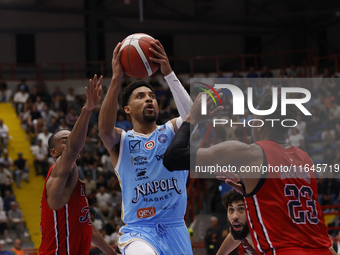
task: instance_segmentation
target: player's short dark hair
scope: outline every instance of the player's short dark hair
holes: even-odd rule
[[[54,149],[56,145],[55,142],[55,135],[59,132],[61,131],[58,131],[56,132],[49,137],[48,142],[48,148],[49,152],[53,147]]]
[[[243,195],[233,189],[232,190],[224,194],[223,194],[222,198],[222,202],[223,206],[227,209],[229,205],[237,201],[243,201]]]
[[[289,104],[286,105],[286,115],[281,115],[281,91],[278,91],[278,97],[277,106],[276,110],[271,114],[264,117],[267,119],[278,119],[280,122],[285,119],[296,119],[298,114],[297,113],[297,108],[295,105]],[[258,110],[267,110],[271,108],[273,101],[273,96],[271,92],[267,92],[261,99],[259,103]],[[282,125],[275,122],[273,129],[275,130],[275,133],[282,134],[282,133],[286,134],[287,133],[289,128],[282,126]],[[264,122],[268,125],[272,125],[272,122],[268,121],[270,122]],[[289,126],[290,125],[294,123],[289,122]],[[288,121],[287,124],[288,126]]]
[[[152,86],[147,82],[143,80],[139,80],[131,83],[125,88],[121,95],[120,99],[122,108],[123,108],[128,105],[128,102],[131,95],[134,90],[140,87],[144,86],[150,88],[154,93],[154,90]]]

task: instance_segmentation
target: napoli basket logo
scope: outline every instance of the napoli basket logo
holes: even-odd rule
[[[164,134],[162,134],[158,136],[158,141],[162,143],[166,143],[168,139],[168,136]]]
[[[154,148],[155,146],[155,142],[151,140],[152,141],[147,141],[149,142],[145,143],[144,147],[146,148],[144,149],[150,150]]]

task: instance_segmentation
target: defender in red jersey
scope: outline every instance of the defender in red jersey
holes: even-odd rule
[[[242,246],[249,255],[257,255],[249,229],[247,222],[246,212],[244,202],[243,196],[239,193],[234,190],[232,190],[222,196],[222,203],[226,210],[227,218],[230,225],[231,230],[227,237],[226,237],[216,255],[223,255],[231,253],[235,249],[241,244]]]
[[[255,116],[252,125],[252,138],[256,143],[248,144],[237,141],[228,141],[206,148],[189,148],[190,125],[194,126],[199,122],[212,116],[213,111],[205,115],[201,115],[201,96],[198,96],[194,103],[186,120],[178,131],[164,155],[163,162],[170,171],[176,169],[183,169],[178,163],[174,169],[172,162],[179,162],[187,166],[191,158],[195,157],[196,166],[224,166],[228,165],[235,166],[239,175],[228,172],[218,172],[218,178],[224,180],[235,188],[244,192],[245,202],[249,227],[257,254],[292,255],[318,255],[335,254],[322,214],[321,207],[317,201],[317,184],[315,176],[312,170],[312,162],[306,153],[299,149],[286,143],[287,128],[280,125],[273,128],[271,122],[264,121],[264,125],[256,126],[255,119],[263,119],[263,116]],[[281,117],[281,100],[278,100],[277,108],[274,113],[265,118],[270,119],[296,119],[295,107],[288,105],[286,115]],[[267,94],[261,99],[258,109],[263,110],[270,109],[272,105],[272,94]],[[271,169],[279,169],[278,173],[274,172],[269,173],[258,171],[252,172],[240,171],[247,168],[252,169]],[[240,185],[234,181],[240,181]]]
[[[106,254],[116,254],[111,246],[105,242],[98,230],[91,223],[89,208],[85,192],[85,185],[79,180],[78,171],[76,160],[80,158],[79,154],[84,145],[85,141],[90,117],[93,109],[101,101],[101,86],[102,76],[97,83],[97,76],[95,75],[93,79],[89,81],[89,88],[86,88],[87,100],[77,121],[73,128],[72,132],[65,130],[60,131],[52,135],[48,142],[51,155],[56,159],[56,163],[49,170],[45,183],[41,203],[41,220],[40,224],[42,240],[39,250],[39,255],[88,255],[91,247],[91,241]]]

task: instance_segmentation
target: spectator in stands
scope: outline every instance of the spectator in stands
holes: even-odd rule
[[[331,104],[331,108],[329,110],[329,118],[328,116],[329,124],[332,126],[336,125],[335,124],[340,122],[340,106],[338,105],[337,105],[336,101],[332,101]]]
[[[49,132],[53,134],[54,133],[58,131],[59,129],[59,122],[57,117],[53,117],[47,124],[46,126],[47,126]]]
[[[97,127],[92,127],[88,136],[89,137],[91,142],[93,145],[97,145],[100,140],[100,138],[98,134],[98,130]]]
[[[13,163],[12,159],[8,157],[8,151],[6,148],[3,152],[3,156],[1,157],[0,158],[0,162],[2,162],[4,164],[5,168],[9,170],[10,172],[12,171],[12,167]]]
[[[107,234],[111,236],[116,230],[116,225],[115,218],[116,217],[112,216],[108,219],[110,220],[105,224],[104,228],[105,228]]]
[[[49,131],[46,125],[44,125],[42,129],[42,132],[37,135],[37,140],[41,140],[42,142],[42,146],[46,148],[47,150],[48,146],[48,139],[51,137],[52,133],[50,132]]]
[[[72,87],[71,86],[68,90],[68,92],[65,98],[69,105],[71,105],[71,108],[73,103],[74,105],[75,99],[74,88]]]
[[[327,110],[328,108],[328,111],[331,107],[332,102],[335,101],[335,97],[332,95],[330,91],[326,91],[326,96],[324,100],[324,104]]]
[[[25,86],[20,86],[19,89],[19,91],[14,94],[14,96],[13,101],[15,105],[16,111],[18,115],[23,112],[24,108],[24,106],[29,97],[29,95],[25,90]]]
[[[57,116],[57,115],[53,110],[49,109],[49,107],[44,103],[42,107],[41,115],[45,122],[48,123],[53,119],[51,118],[56,118]]]
[[[74,109],[70,107],[65,117],[66,124],[67,124],[70,129],[72,129],[78,118]]]
[[[56,87],[55,85],[55,89],[53,93],[52,91],[51,98],[52,102],[56,102],[55,101],[57,97],[57,96],[61,97],[65,96],[63,92],[62,92],[60,87],[58,84]]]
[[[111,206],[113,209],[113,213],[117,219],[121,214],[121,210],[122,198],[122,194],[121,192],[114,189],[110,191],[112,192],[111,193],[110,202]]]
[[[298,115],[296,121],[297,119],[297,125],[295,127],[298,131],[299,134],[304,135],[305,135],[306,131],[306,122],[303,120],[302,119],[301,115]]]
[[[105,179],[103,174],[101,172],[98,176],[98,179],[96,183],[96,189],[99,190],[102,185],[105,189],[106,191],[108,188],[107,183],[107,179]]]
[[[207,229],[205,237],[204,236],[205,246],[207,251],[207,255],[215,255],[219,249],[222,239],[222,230],[219,228],[218,223],[218,218],[214,216],[212,217],[211,218],[211,226]]]
[[[25,254],[23,249],[21,247],[21,240],[17,238],[18,239],[15,239],[14,243],[14,247],[11,248],[11,250],[13,253],[13,255],[23,255]]]
[[[99,189],[98,193],[96,194],[96,198],[98,203],[99,211],[100,216],[104,223],[105,225],[109,220],[109,219],[113,214],[113,210],[110,203],[111,196],[110,195],[106,190],[104,186],[101,186]]]
[[[29,95],[30,91],[28,85],[26,84],[27,80],[24,78],[20,80],[19,84],[17,84],[16,91],[16,92],[19,91],[21,86],[23,86],[26,93],[27,92]]]
[[[12,255],[12,253],[10,251],[6,250],[5,245],[6,244],[4,240],[0,240],[0,255]]]
[[[120,128],[126,131],[131,130],[132,128],[132,124],[129,122],[124,118],[124,114],[122,112],[118,112],[117,116],[116,127]]]
[[[32,153],[34,156],[34,165],[36,173],[36,175],[42,175],[47,176],[48,168],[48,161],[47,163],[48,155],[48,148],[42,145],[42,140],[40,139],[37,140],[37,145],[32,145],[31,148]]]
[[[12,241],[12,240],[8,235],[8,218],[6,212],[1,207],[0,212],[0,233],[1,237],[3,234],[5,238],[5,240],[7,243],[11,243]]]
[[[254,67],[250,67],[249,72],[246,76],[246,78],[258,78],[259,77],[258,73],[254,71]]]
[[[90,216],[92,224],[98,229],[102,229],[103,228],[103,224],[102,220],[101,220],[98,218],[96,218],[96,214],[94,210],[90,210]]]
[[[335,140],[335,131],[330,129],[329,125],[326,125],[325,129],[322,133],[322,143],[324,147],[325,145],[333,143]]]
[[[10,223],[14,226],[16,233],[17,238],[20,238],[22,234],[26,237],[29,235],[27,234],[29,233],[25,232],[24,225],[24,220],[22,211],[18,208],[18,203],[14,201],[10,203],[11,207],[11,210],[9,210],[8,215]]]
[[[4,102],[8,103],[9,102],[12,95],[12,91],[9,89],[8,88],[7,84],[3,78],[4,77],[0,77],[0,102]]]
[[[9,136],[9,129],[7,125],[3,123],[3,119],[0,119],[0,144],[2,145],[3,149],[7,149],[8,140]]]
[[[3,202],[3,209],[7,214],[8,212],[11,208],[10,203],[11,205],[11,202],[15,201],[15,199],[10,190],[6,190],[4,195]]]
[[[45,102],[42,101],[40,96],[37,96],[36,98],[36,102],[35,100],[34,105],[36,105],[39,112],[42,113],[43,109],[43,106],[46,105]]]
[[[263,66],[262,72],[261,74],[261,78],[273,78],[273,74],[272,73],[267,67],[268,66]]]
[[[300,147],[301,145],[300,146],[300,141],[303,140],[304,142],[304,136],[298,132],[298,129],[294,127],[293,129],[292,127],[292,132],[289,136],[288,139],[291,145],[296,147]]]
[[[59,122],[59,130],[71,130],[67,124],[66,125],[65,119],[60,119]]]
[[[42,117],[40,111],[39,112],[36,104],[33,104],[32,109],[29,116],[28,115],[27,123],[28,127],[27,125],[27,130],[30,130],[28,131],[33,132],[34,130],[34,124],[36,124],[38,119],[40,119]]]
[[[4,163],[0,162],[0,191],[2,196],[4,196],[6,190],[12,190],[11,186],[13,182],[12,176],[11,172],[7,169],[5,167]]]
[[[299,75],[297,67],[293,64],[292,64],[289,71],[288,72],[288,76],[290,77],[297,78]]]
[[[14,162],[14,170],[15,178],[18,188],[20,188],[20,180],[22,179],[28,182],[29,174],[29,166],[27,160],[23,158],[23,154],[20,152],[18,153],[18,157]]]
[[[83,181],[85,185],[86,194],[89,195],[93,193],[95,190],[96,192],[96,183],[93,179],[92,177],[92,173],[89,171],[87,172],[86,173],[86,177]]]

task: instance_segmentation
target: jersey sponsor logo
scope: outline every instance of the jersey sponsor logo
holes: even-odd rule
[[[131,134],[127,136],[130,138],[134,138],[135,137]]]
[[[164,126],[158,130],[160,131],[158,132],[161,132],[165,130],[166,130],[166,126]]]
[[[141,140],[130,140],[129,143],[129,147],[130,153],[140,152],[140,148]]]
[[[82,215],[79,217],[79,221],[82,223],[84,223],[88,221],[89,221],[88,224],[91,225],[90,215],[90,211],[88,206],[84,207],[83,207],[81,211],[81,213],[84,213],[84,215]]]
[[[146,218],[154,216],[156,214],[156,210],[155,207],[149,207],[145,208],[142,208],[137,210],[137,215],[138,219]]]
[[[164,134],[160,134],[158,137],[158,141],[162,143],[166,143],[168,139],[168,136]]]
[[[154,148],[155,146],[155,142],[151,140],[151,141],[146,142],[144,146],[146,148],[144,149],[150,150]]]
[[[147,158],[148,157],[138,156],[136,157],[131,157],[131,165],[135,165],[139,166],[140,165],[144,165],[148,163]]]
[[[146,172],[146,170],[145,172],[146,168],[138,168],[135,170],[136,174],[137,177],[142,176],[144,176]]]
[[[149,195],[158,193],[160,191],[167,191],[174,190],[179,194],[183,193],[181,192],[183,191],[179,189],[177,185],[177,181],[178,180],[175,178],[165,180],[163,179],[159,181],[160,180],[155,180],[151,182],[144,183],[135,187],[136,196],[133,200],[132,198],[132,203],[137,203],[142,195],[144,197]]]
[[[163,149],[159,151],[157,155],[155,155],[155,157],[157,160],[158,161],[162,160],[164,157],[165,149]]]
[[[135,170],[136,176],[135,181],[146,180],[144,179],[149,179],[148,175],[147,177],[146,175],[145,177],[146,171],[147,168],[138,168]]]

